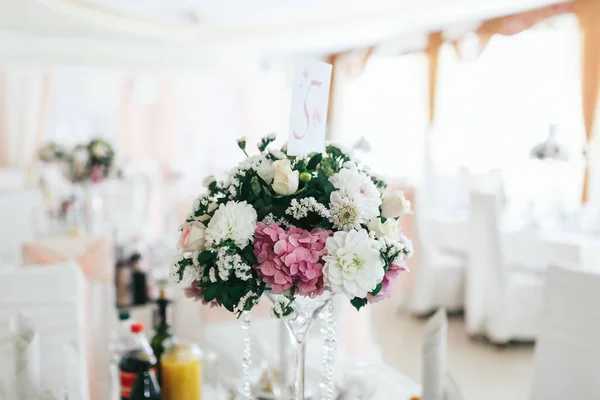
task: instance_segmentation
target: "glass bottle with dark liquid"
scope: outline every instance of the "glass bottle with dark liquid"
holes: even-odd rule
[[[152,369],[152,365],[150,357],[146,354],[139,354],[139,360],[141,363],[141,369],[136,378],[131,393],[131,400],[162,400],[160,388],[154,372]]]
[[[138,323],[131,324],[131,330],[133,338],[133,343],[132,348],[124,354],[119,365],[120,372],[121,392],[121,400],[132,400],[133,388],[139,374],[143,374],[147,368],[153,375],[156,371],[152,371],[156,365],[156,358],[153,353],[149,343],[144,334],[144,328],[142,324]]]

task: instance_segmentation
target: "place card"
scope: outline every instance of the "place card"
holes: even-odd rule
[[[329,95],[332,69],[332,65],[315,60],[305,59],[296,63],[292,88],[292,99],[290,113],[290,130],[288,139],[287,154],[293,156],[299,156],[314,152],[323,152],[325,148],[325,141]]]

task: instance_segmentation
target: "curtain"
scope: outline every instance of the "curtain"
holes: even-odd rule
[[[427,46],[425,50],[428,60],[428,75],[429,97],[429,124],[432,125],[435,119],[436,107],[436,97],[437,81],[439,66],[440,50],[443,43],[443,39],[442,32],[436,32],[429,34]]]
[[[575,9],[579,23],[581,35],[581,91],[585,134],[588,142],[592,141],[596,110],[598,102],[598,94],[600,74],[600,1],[594,0],[577,0]],[[582,202],[584,203],[588,200],[589,184],[589,167],[586,167],[584,175],[584,183],[582,193]]]
[[[28,167],[35,161],[37,150],[42,142],[49,102],[50,84],[50,74],[34,68],[18,67],[8,67],[0,71],[0,165],[8,167]]]

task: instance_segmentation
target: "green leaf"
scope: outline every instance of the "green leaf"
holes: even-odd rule
[[[377,294],[381,291],[383,282],[382,280],[371,293],[373,296],[377,296]]]
[[[320,162],[321,161],[323,157],[322,153],[317,153],[310,159],[307,165],[307,169],[310,170],[314,170]]]
[[[355,297],[351,300],[351,304],[358,310],[367,304],[367,300],[368,299]]]
[[[207,303],[215,299],[218,291],[218,285],[214,284],[211,285],[203,289],[202,294],[204,299]]]
[[[211,252],[207,250],[200,252],[198,256],[198,261],[201,263],[206,263],[206,262],[211,260],[214,256],[215,255]]]
[[[223,302],[223,306],[229,311],[232,312],[234,311],[233,306],[234,301],[230,295],[225,291],[224,290],[222,298]]]

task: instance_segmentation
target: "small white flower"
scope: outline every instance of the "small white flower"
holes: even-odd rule
[[[268,140],[271,140],[272,141],[276,139],[276,134],[273,132],[272,132],[268,134],[264,137]]]
[[[187,287],[191,285],[195,280],[199,280],[201,276],[202,272],[202,268],[193,265],[181,266],[179,264],[183,259],[183,257],[177,256],[171,266],[169,275],[171,281],[176,285],[180,287]],[[181,268],[184,268],[181,278],[179,272]]]
[[[324,205],[320,203],[313,197],[308,197],[306,198],[302,198],[299,200],[294,198],[291,202],[289,207],[284,212],[289,215],[298,220],[307,217],[309,212],[313,212],[324,218],[330,218],[331,215],[329,211]]]
[[[260,162],[260,164],[256,170],[257,174],[268,184],[271,184],[273,181],[275,173],[275,171],[273,167],[273,163],[269,160],[265,158]]]
[[[213,175],[208,175],[203,181],[203,185],[207,188],[213,183],[217,181]]]
[[[281,151],[277,149],[271,149],[270,151],[269,149],[269,154],[273,156],[275,158],[279,160],[281,160],[287,158],[286,154]]]
[[[325,264],[323,268],[323,273],[327,284],[334,293],[344,292],[351,299],[355,297],[364,298],[384,279],[384,267],[376,241],[371,240],[366,230],[362,229],[358,231],[354,230],[335,232],[333,236],[328,238],[326,242],[327,255],[323,257]]]
[[[386,218],[391,218],[398,217],[404,214],[411,214],[411,202],[405,198],[403,191],[398,190],[387,193],[383,195],[382,211],[382,216]]]
[[[242,248],[246,246],[253,237],[256,226],[257,214],[253,207],[245,201],[241,202],[232,201],[220,205],[211,219],[206,230],[206,245],[211,246],[216,245],[224,240],[229,239],[233,241],[238,247]]]
[[[293,318],[294,316],[292,301],[288,298],[284,296],[279,296],[275,301],[272,308],[270,312],[272,318],[281,318],[286,319]]]

